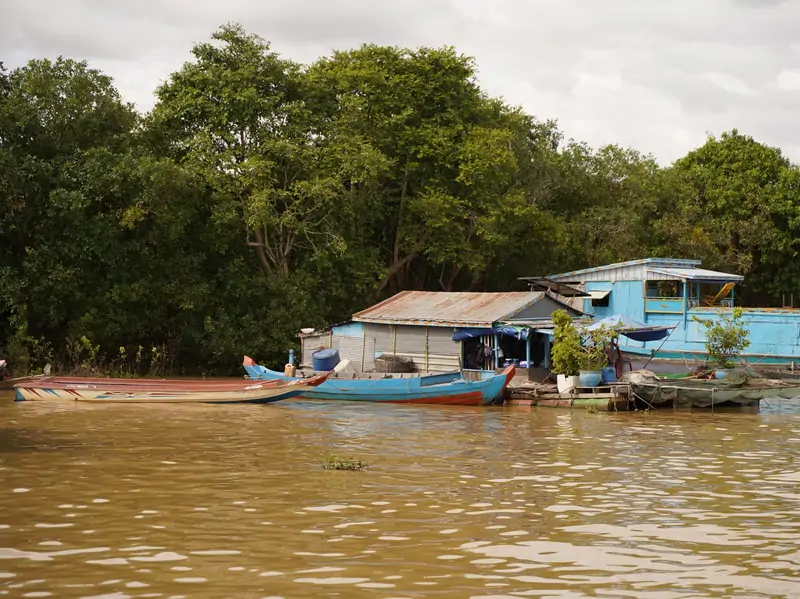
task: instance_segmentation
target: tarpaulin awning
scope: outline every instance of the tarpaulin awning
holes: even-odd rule
[[[661,340],[668,336],[675,327],[673,326],[657,326],[645,324],[623,315],[618,314],[599,320],[583,329],[585,332],[597,330],[604,326],[613,330],[626,337],[635,341],[645,342]]]
[[[457,329],[452,337],[453,341],[459,341],[487,336],[502,336],[513,337],[519,340],[526,340],[530,329],[523,327],[501,326],[503,327],[483,328],[469,328]]]

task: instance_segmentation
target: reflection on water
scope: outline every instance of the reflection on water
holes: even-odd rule
[[[519,597],[676,599],[694,597],[800,597],[800,408],[788,402],[772,402],[760,412],[591,414],[581,411],[383,406],[295,401],[265,406],[131,406],[12,402],[7,394],[0,398],[0,596],[73,598],[182,597],[368,597],[372,598],[467,597],[486,599]],[[367,460],[372,466],[365,472],[322,471],[317,458],[330,451]]]

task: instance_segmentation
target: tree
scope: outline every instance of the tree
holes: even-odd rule
[[[717,265],[747,275],[744,297],[758,304],[778,302],[783,293],[800,293],[800,268],[796,259],[800,246],[800,203],[797,198],[800,187],[800,171],[785,158],[779,149],[766,146],[734,130],[716,138],[709,138],[705,145],[676,162],[674,169],[686,176],[692,187],[692,194],[684,199],[681,209],[694,215],[708,240],[713,244],[719,257]]]
[[[364,45],[301,66],[274,53],[267,42],[236,25],[225,25],[193,48],[193,57],[157,90],[158,104],[144,119],[121,99],[110,78],[84,62],[36,60],[19,69],[0,71],[0,350],[24,373],[23,360],[70,354],[67,347],[90,347],[96,356],[125,347],[144,354],[169,355],[176,367],[230,370],[236,367],[243,352],[282,364],[299,328],[338,321],[390,294],[404,289],[511,290],[519,277],[655,255],[703,259],[704,266],[746,273],[748,282],[738,297],[759,303],[774,302],[783,294],[800,293],[800,171],[779,152],[734,131],[713,139],[667,168],[631,149],[611,145],[596,149],[572,140],[565,142],[555,123],[541,120],[486,94],[476,83],[474,60],[449,48],[410,49]],[[577,372],[569,351],[557,368]],[[570,337],[565,321],[556,335]]]
[[[551,362],[551,369],[553,373],[568,376],[577,376],[583,366],[585,353],[582,346],[580,334],[575,327],[571,317],[566,310],[557,310],[552,314],[552,319],[555,326]]]
[[[170,155],[202,175],[213,190],[216,202],[214,219],[240,225],[243,243],[253,250],[265,275],[288,278],[302,253],[323,251],[346,252],[346,241],[339,230],[337,213],[353,214],[342,203],[348,185],[370,186],[384,167],[381,158],[364,145],[348,143],[327,131],[305,101],[303,76],[300,67],[270,51],[268,43],[237,25],[225,25],[211,36],[215,43],[198,43],[192,51],[196,62],[188,63],[157,91],[159,102],[152,116],[150,127],[162,134]]]
[[[495,265],[517,251],[520,232],[547,221],[535,193],[538,182],[533,175],[543,148],[552,142],[553,123],[543,124],[483,94],[475,82],[473,60],[455,53],[451,48],[410,50],[366,45],[354,51],[339,52],[312,65],[307,75],[321,93],[318,103],[327,114],[333,130],[361,140],[382,155],[389,168],[381,178],[380,201],[370,205],[378,212],[372,242],[380,249],[384,272],[374,298],[414,285],[453,290],[460,278],[462,286],[475,287]]]
[[[80,62],[60,58],[56,61],[36,60],[3,76],[0,99],[0,167],[4,175],[0,180],[0,288],[0,314],[9,343],[23,344],[21,340],[44,337],[61,342],[72,326],[85,312],[93,294],[106,287],[106,273],[98,264],[114,254],[114,210],[121,208],[112,194],[95,195],[87,189],[97,184],[95,176],[107,166],[107,155],[126,151],[130,133],[136,125],[137,118],[131,107],[121,100],[110,78]]]

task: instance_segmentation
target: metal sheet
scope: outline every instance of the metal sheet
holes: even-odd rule
[[[490,326],[495,322],[510,318],[536,302],[544,296],[543,292],[517,292],[495,293],[460,292],[456,293],[439,292],[405,291],[354,315],[352,320],[362,322],[410,325],[422,325],[448,327],[465,326]]]
[[[364,348],[364,372],[373,372],[375,368],[374,354],[375,356],[375,338],[368,336],[365,340],[361,337],[347,336],[334,337],[333,346],[339,350],[341,360],[349,360],[357,372],[361,370],[361,361],[362,343]]]
[[[387,354],[391,354],[393,350],[393,327],[389,325],[373,324],[367,325],[367,334],[375,339],[375,351],[381,352]]]
[[[743,276],[734,274],[697,268],[673,268],[647,267],[649,273],[674,277],[681,280],[705,281],[724,282],[738,282],[743,280]]]
[[[611,292],[611,290],[592,290],[588,292],[592,300],[601,300],[606,298]]]
[[[560,282],[550,280],[544,277],[521,277],[518,279],[529,284],[531,290],[534,291],[550,292],[563,297],[585,297],[586,293],[580,289],[565,284]]]
[[[424,354],[426,341],[426,327],[416,326],[397,326],[396,347],[396,355],[417,354]]]
[[[700,260],[657,258],[647,258],[638,260],[616,263],[562,273],[554,275],[547,275],[547,279],[568,283],[573,282],[582,282],[592,280],[596,281],[611,280],[633,280],[626,278],[622,278],[618,275],[640,272],[643,267],[648,266],[690,268],[701,265]]]
[[[329,347],[330,337],[330,333],[326,332],[317,332],[312,335],[304,335],[301,340],[301,354],[299,362],[304,365],[311,365],[312,361],[312,353],[318,350],[321,346],[326,348]]]
[[[459,356],[461,347],[459,342],[452,341],[453,330],[448,328],[438,327],[430,327],[428,341],[429,353],[433,355],[436,354],[446,356]]]

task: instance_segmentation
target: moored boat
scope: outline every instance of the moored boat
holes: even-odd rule
[[[303,392],[302,397],[310,399],[420,404],[489,405],[501,399],[515,372],[515,366],[510,366],[498,373],[480,370],[480,379],[468,380],[461,371],[418,376],[382,374],[372,375],[368,374],[357,375],[345,373],[333,373],[324,383]],[[298,381],[307,379],[299,377],[287,377],[282,373],[265,368],[246,356],[244,366],[251,380],[269,380]]]
[[[48,376],[22,382],[14,385],[17,401],[63,400],[112,403],[270,403],[298,396],[324,382],[330,373],[322,373],[312,377],[295,380],[208,380],[188,379],[178,380],[93,378]]]
[[[792,399],[800,397],[800,381],[770,379],[757,376],[749,376],[746,372],[737,371],[730,374],[725,379],[658,378],[650,371],[636,371],[627,376],[633,396],[652,406],[671,405],[678,407],[705,408],[726,405],[755,406],[763,399],[771,398]]]

